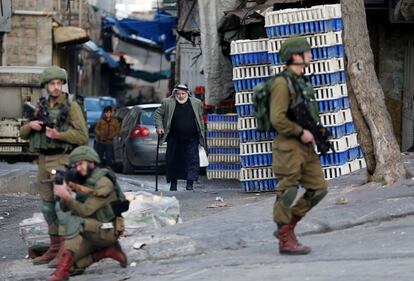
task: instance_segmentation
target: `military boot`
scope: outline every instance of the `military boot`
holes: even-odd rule
[[[280,254],[293,255],[304,255],[310,253],[311,249],[308,247],[300,245],[294,240],[291,229],[291,225],[289,224],[283,224],[285,225],[280,225],[278,230],[279,244],[279,250]]]
[[[64,246],[64,238],[62,238],[61,244],[58,252],[54,258],[49,262],[48,267],[51,268],[56,268],[63,253],[65,249]]]
[[[33,264],[35,265],[46,264],[48,263],[55,258],[58,253],[62,243],[63,243],[64,238],[59,236],[52,236],[51,234],[50,239],[50,244],[48,249],[43,255],[38,257],[33,260]]]
[[[120,245],[117,241],[116,244],[112,246],[103,249],[95,252],[92,256],[94,262],[96,262],[106,258],[111,258],[119,262],[121,267],[126,268],[127,266],[127,258]]]
[[[190,191],[193,190],[193,181],[191,180],[187,180],[186,186],[186,190]]]
[[[177,191],[177,180],[172,180],[170,184],[170,191]]]
[[[73,255],[71,251],[65,250],[63,252],[58,265],[55,271],[48,277],[47,281],[65,281],[69,279],[69,268],[71,267],[73,259]]]
[[[300,246],[302,246],[302,245],[298,240],[295,234],[294,230],[297,224],[302,218],[302,217],[297,216],[293,215],[292,218],[292,219],[289,225],[290,225],[292,239]]]

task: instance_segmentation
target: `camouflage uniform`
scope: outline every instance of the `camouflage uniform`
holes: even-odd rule
[[[49,117],[52,122],[56,123],[56,128],[59,132],[60,136],[58,140],[54,140],[47,138],[45,128],[39,132],[31,129],[28,124],[23,125],[20,131],[20,135],[22,139],[28,139],[30,143],[30,151],[34,153],[38,153],[38,170],[37,175],[39,192],[42,200],[42,212],[48,225],[48,231],[51,238],[51,251],[52,245],[54,250],[58,249],[61,243],[58,237],[59,233],[59,225],[55,208],[56,203],[53,191],[52,184],[43,184],[39,181],[50,179],[52,170],[64,167],[68,162],[68,155],[76,146],[86,144],[88,140],[88,135],[86,123],[81,109],[75,101],[70,101],[70,96],[62,91],[53,107],[50,106],[49,99],[41,99],[41,103],[48,109]],[[43,73],[41,85],[43,86],[53,80],[61,80],[66,84],[66,74],[64,70],[55,66],[47,68]],[[46,256],[35,259],[34,264],[48,263],[58,253],[52,253],[48,252]]]
[[[69,270],[72,266],[72,272],[78,273],[81,272],[88,266],[95,262],[105,258],[112,258],[120,262],[121,267],[126,267],[127,263],[126,256],[122,250],[118,240],[123,231],[123,219],[119,217],[122,223],[117,224],[118,220],[110,204],[118,200],[124,201],[125,197],[117,183],[115,174],[109,170],[95,167],[83,185],[95,191],[97,194],[89,194],[76,192],[76,198],[72,198],[61,200],[60,204],[63,211],[69,211],[70,215],[65,217],[64,225],[66,238],[64,244],[64,251],[61,259],[55,272],[50,276],[48,280],[65,280],[69,275]],[[85,160],[97,164],[101,163],[99,157],[95,151],[91,148],[86,146],[77,147],[70,155],[69,160],[72,165],[81,160]]]
[[[316,153],[312,144],[304,144],[299,140],[304,129],[290,118],[290,106],[298,93],[289,92],[287,78],[296,84],[309,104],[309,110],[314,119],[318,121],[318,108],[315,100],[312,86],[301,76],[295,75],[288,66],[287,70],[273,81],[270,100],[270,122],[277,132],[277,136],[273,142],[273,169],[278,181],[276,192],[277,196],[273,212],[274,221],[278,225],[279,249],[281,253],[294,254],[306,254],[311,250],[299,244],[293,230],[299,220],[326,195],[327,189],[320,163],[319,157]],[[279,53],[285,57],[285,61],[289,60],[294,53],[302,54],[311,49],[305,39],[296,38],[287,40]],[[293,205],[296,198],[299,184],[307,190]]]

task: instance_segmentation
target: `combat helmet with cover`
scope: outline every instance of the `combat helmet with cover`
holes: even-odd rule
[[[97,163],[98,164],[100,163],[100,159],[96,151],[92,148],[88,146],[84,145],[85,146],[80,146],[76,148],[70,153],[69,157],[69,161],[72,165],[78,161],[84,160]]]
[[[55,65],[47,67],[42,73],[41,76],[41,85],[42,87],[49,82],[53,80],[59,80],[63,81],[63,85],[67,83],[67,75],[65,70]]]

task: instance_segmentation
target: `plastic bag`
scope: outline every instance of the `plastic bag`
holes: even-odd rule
[[[134,234],[137,230],[145,230],[163,227],[170,225],[174,225],[181,222],[178,200],[174,197],[169,197],[154,195],[147,192],[138,192],[136,193],[125,193],[126,197],[130,202],[129,210],[123,214],[125,221],[125,229],[128,235]]]
[[[200,167],[207,167],[209,164],[208,158],[205,150],[204,147],[200,146],[199,147],[199,155],[200,163]]]

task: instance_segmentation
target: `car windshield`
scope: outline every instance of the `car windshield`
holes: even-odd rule
[[[100,104],[99,100],[87,99],[85,99],[85,107],[87,111],[101,111],[102,109],[100,105]]]
[[[142,109],[141,112],[139,123],[139,124],[143,125],[147,125],[154,126],[155,124],[154,115],[154,111],[155,113],[156,108],[148,108],[146,109]]]
[[[104,107],[109,106],[113,107],[114,106],[114,102],[112,100],[106,99],[101,99],[100,102],[101,106]]]

